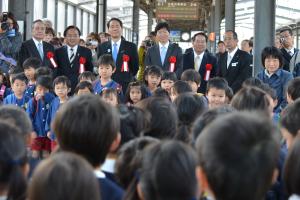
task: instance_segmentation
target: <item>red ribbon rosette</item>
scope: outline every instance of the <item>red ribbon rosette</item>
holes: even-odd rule
[[[176,58],[175,56],[171,56],[169,59],[170,65],[169,71],[172,72],[174,72],[175,68]]]
[[[128,55],[124,54],[123,57],[123,62],[121,70],[121,72],[129,72],[128,61],[129,63],[130,57]]]
[[[80,57],[79,60],[80,65],[79,70],[79,74],[83,73],[85,70],[85,66],[84,65],[86,62],[86,58],[82,57]]]
[[[210,75],[212,68],[212,64],[206,64],[206,70],[204,78],[205,81],[208,81],[210,79]]]
[[[48,53],[47,51],[47,57],[50,61],[54,68],[57,68],[57,65],[54,59],[54,55],[53,52],[49,51]]]

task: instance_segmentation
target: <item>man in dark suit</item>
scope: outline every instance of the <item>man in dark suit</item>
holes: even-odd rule
[[[216,57],[207,51],[206,50],[208,38],[205,33],[201,32],[199,32],[192,37],[192,43],[193,47],[186,50],[184,55],[183,56],[183,71],[187,70],[188,69],[194,69],[199,72],[201,76],[201,79],[200,88],[197,90],[201,93],[205,94],[206,90],[206,85],[208,80],[205,80],[206,68],[206,67],[210,68],[206,64],[211,64],[210,78],[214,77],[216,74],[217,68],[217,64]]]
[[[282,44],[281,52],[283,56],[283,69],[287,71],[290,71],[290,66],[289,68],[291,58],[292,58],[294,54],[298,52],[298,49],[293,47],[294,43],[294,38],[293,33],[291,28],[287,26],[287,27],[282,28],[280,31],[280,40]]]
[[[123,92],[125,92],[129,83],[133,80],[139,68],[138,63],[139,63],[138,56],[137,48],[135,44],[131,42],[127,41],[122,37],[123,25],[122,21],[117,18],[111,18],[107,24],[108,32],[111,36],[111,40],[98,45],[97,53],[99,57],[104,54],[111,54],[116,64],[116,69],[112,77],[113,80],[122,85]],[[127,64],[129,70],[125,71],[124,64],[127,58],[128,59]]]
[[[81,33],[78,27],[74,26],[68,26],[64,32],[64,36],[66,39],[66,44],[68,45],[58,48],[55,52],[58,66],[57,71],[57,77],[62,75],[66,76],[70,79],[71,83],[71,92],[72,94],[78,82],[78,77],[81,72],[80,63],[82,63],[84,67],[84,71],[93,71],[92,56],[91,50],[87,48],[78,45],[80,40]]]
[[[182,50],[177,44],[169,42],[169,39],[170,31],[168,23],[164,22],[159,22],[155,28],[156,38],[158,40],[158,44],[156,44],[150,48],[149,48],[145,57],[145,66],[155,65],[159,66],[165,71],[170,71],[171,64],[170,60],[171,58],[175,58],[174,69],[174,73],[175,71],[179,79],[182,72]]]
[[[47,55],[50,51],[52,54],[55,61],[54,51],[54,47],[50,44],[46,42],[42,41],[45,36],[45,29],[46,29],[45,25],[42,20],[37,20],[33,22],[32,27],[32,39],[26,41],[22,43],[20,51],[18,57],[18,66],[22,67],[23,63],[26,59],[30,57],[34,57],[40,59],[42,66],[48,66],[48,67],[53,69],[54,67]]]
[[[252,76],[252,62],[251,55],[248,53],[237,48],[238,40],[237,33],[231,30],[229,30],[225,32],[224,41],[228,52],[221,55],[219,60],[218,63],[218,70],[217,75],[226,79],[227,80],[229,85],[235,93],[241,88],[243,81]]]

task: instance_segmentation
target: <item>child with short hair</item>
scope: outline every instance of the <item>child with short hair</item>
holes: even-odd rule
[[[295,78],[288,83],[287,90],[287,100],[288,104],[290,104],[297,100],[299,97],[300,99],[300,77],[297,77]]]
[[[42,67],[37,68],[35,71],[35,75],[36,79],[40,76],[48,76],[52,78],[53,78],[53,73],[51,68],[42,66]]]
[[[162,71],[160,67],[155,65],[154,65],[147,67],[145,71],[144,78],[145,85],[147,86],[151,93],[151,94],[157,89],[160,84],[162,75]]]
[[[89,71],[85,71],[79,75],[78,78],[78,82],[87,81],[91,83],[93,83],[96,79],[95,75],[91,72]]]
[[[171,92],[171,88],[177,80],[177,76],[175,72],[164,71],[161,78],[161,88],[165,89],[170,95]]]
[[[31,146],[32,152],[32,156],[35,158],[44,158],[49,156],[51,149],[51,142],[47,135],[45,128],[47,117],[51,102],[52,102],[55,97],[50,91],[52,87],[52,78],[48,76],[39,76],[36,81],[35,96],[30,99],[28,103],[28,107],[26,111],[30,118],[33,126],[33,130],[35,131],[36,135],[32,142]]]
[[[147,97],[151,96],[150,92],[144,84],[140,82],[130,82],[127,88],[127,90],[125,96],[125,102],[130,105],[135,104],[143,99],[147,98]]]
[[[101,94],[100,94],[103,100],[109,104],[115,107],[120,103],[119,97],[117,89],[109,88],[105,89],[104,89]]]
[[[27,76],[28,82],[27,88],[24,94],[30,98],[34,96],[35,86],[36,81],[36,77],[35,73],[36,69],[40,67],[41,63],[40,59],[33,57],[29,57],[31,58],[28,58],[24,61],[23,66],[24,71],[26,78]]]
[[[24,94],[26,89],[27,81],[27,79],[23,72],[19,74],[15,75],[12,79],[12,89],[13,93],[9,95],[4,99],[3,104],[12,104],[20,107],[26,110],[27,106],[27,102],[28,102],[30,98]]]
[[[77,95],[92,94],[94,93],[93,86],[91,82],[87,81],[80,81],[77,85],[74,91],[75,94]]]
[[[176,97],[183,93],[193,92],[192,88],[191,87],[187,82],[180,80],[178,80],[178,82],[177,80],[171,88],[171,91],[170,96],[172,103],[176,98]]]
[[[207,84],[207,87],[206,96],[208,100],[208,105],[210,109],[213,108],[221,107],[225,105],[226,105],[226,91],[228,87],[229,87],[227,82],[224,78],[216,77],[211,79],[210,79]]]
[[[182,73],[181,78],[182,81],[186,81],[191,87],[194,93],[197,93],[199,89],[201,84],[201,75],[194,69],[189,69],[187,70],[186,70]],[[202,93],[198,93],[198,94],[202,96],[203,95]]]

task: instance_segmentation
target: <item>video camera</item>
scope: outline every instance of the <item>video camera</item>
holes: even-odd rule
[[[149,40],[145,40],[144,42],[146,47],[150,48],[151,47],[155,44],[154,43],[153,41],[148,39]]]
[[[8,13],[7,12],[3,12],[2,15],[2,19],[0,23],[1,23],[1,29],[4,31],[9,31],[10,26],[8,22],[7,23],[8,17]]]

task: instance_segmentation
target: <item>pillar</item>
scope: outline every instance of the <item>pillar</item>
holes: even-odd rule
[[[132,23],[132,42],[136,44],[137,45],[138,45],[139,33],[139,20],[140,0],[134,0],[133,3],[133,14],[132,18],[133,16]]]
[[[96,5],[96,30],[98,33],[103,32],[105,32],[106,28],[106,9],[107,5],[106,0],[97,0]]]
[[[226,0],[225,3],[225,30],[233,30],[234,32],[235,28],[235,0]]]

